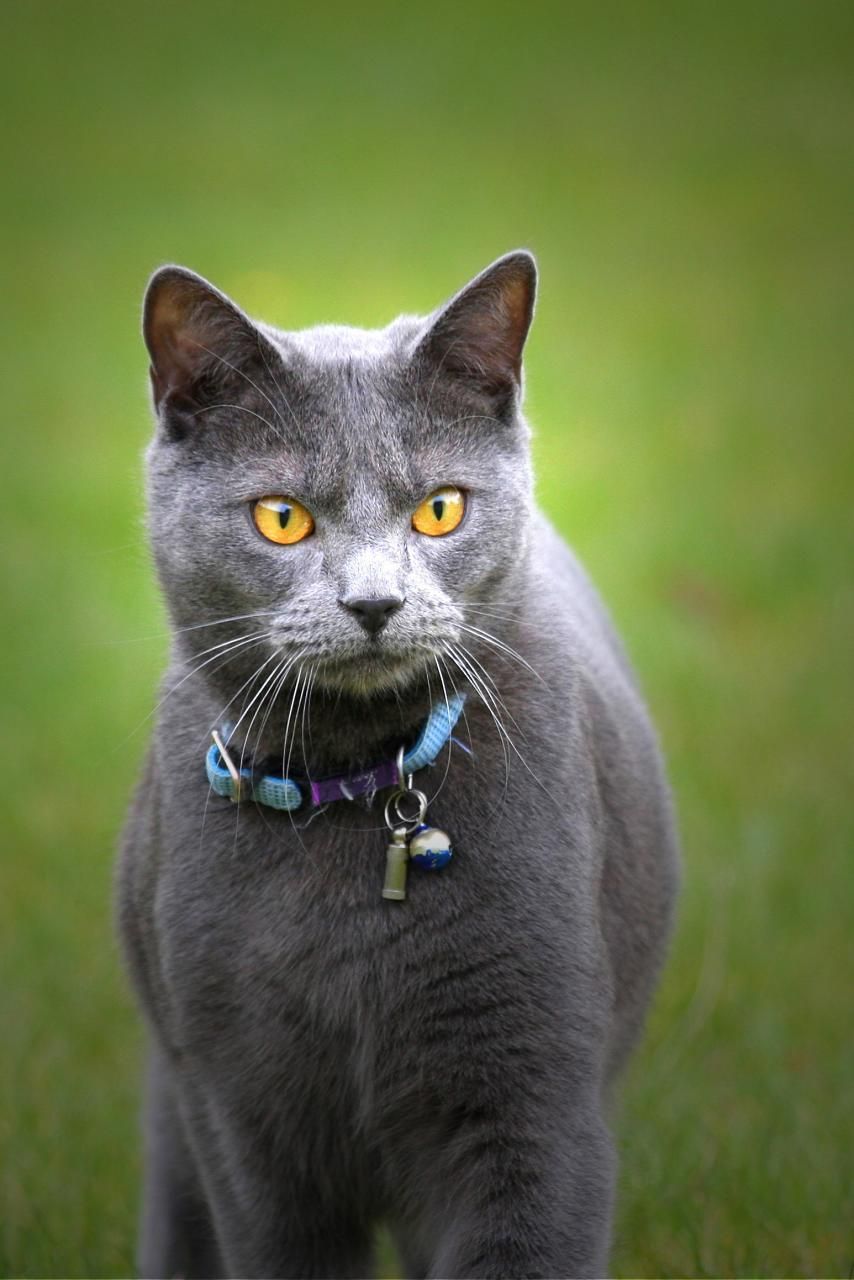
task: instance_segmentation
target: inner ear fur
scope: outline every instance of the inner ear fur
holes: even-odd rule
[[[151,360],[151,379],[154,402],[157,409],[191,410],[211,403],[240,376],[236,371],[248,358],[257,358],[259,345],[266,341],[252,322],[233,302],[203,278],[183,267],[166,265],[153,275],[146,290],[143,309],[143,335]]]
[[[522,353],[533,315],[537,279],[536,262],[530,253],[521,249],[500,258],[469,283],[438,312],[418,346],[417,356],[431,363],[438,371],[463,379],[488,396],[505,398],[514,396],[521,384]]]

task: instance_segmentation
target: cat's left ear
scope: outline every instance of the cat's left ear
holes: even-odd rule
[[[514,400],[521,384],[522,352],[533,315],[537,278],[535,258],[526,250],[517,250],[497,260],[461,290],[432,320],[416,351],[417,357],[428,361],[437,371],[462,379],[503,406]]]

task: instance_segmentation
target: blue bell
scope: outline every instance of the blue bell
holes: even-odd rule
[[[453,853],[449,836],[443,831],[421,824],[415,831],[409,841],[409,855],[414,866],[426,870],[438,870],[444,868],[451,860]]]

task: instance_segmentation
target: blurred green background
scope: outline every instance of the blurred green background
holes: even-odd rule
[[[142,753],[166,640],[141,526],[140,455],[149,431],[145,356],[138,335],[140,295],[150,269],[174,259],[207,274],[253,313],[288,328],[329,320],[381,325],[401,310],[429,309],[502,251],[527,244],[539,255],[543,287],[526,366],[542,501],[593,571],[627,637],[663,736],[680,807],[687,869],[678,935],[645,1043],[627,1079],[618,1125],[623,1171],[613,1262],[617,1276],[846,1276],[854,1259],[852,998],[852,592],[854,440],[850,391],[854,305],[854,7],[847,3],[431,4],[19,3],[2,3],[2,148],[4,584],[0,1084],[0,1272],[20,1276],[111,1276],[131,1273],[138,1176],[136,1109],[140,1036],[113,942],[110,901],[114,841]]]

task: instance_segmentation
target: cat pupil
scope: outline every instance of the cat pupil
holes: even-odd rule
[[[445,503],[443,499],[437,498],[432,503],[434,515],[437,522],[441,522],[443,516]]]
[[[291,513],[291,508],[282,504],[278,510],[278,514],[280,526],[283,530],[287,526]]]

